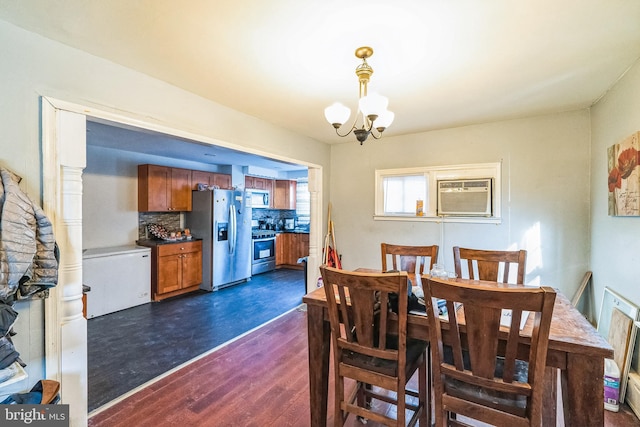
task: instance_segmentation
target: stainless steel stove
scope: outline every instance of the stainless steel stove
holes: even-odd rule
[[[275,259],[275,245],[276,233],[274,230],[256,229],[252,229],[252,260],[251,273],[254,275],[274,270],[276,266]]]
[[[271,237],[275,237],[276,233],[274,230],[256,229],[252,230],[252,239],[259,239]]]

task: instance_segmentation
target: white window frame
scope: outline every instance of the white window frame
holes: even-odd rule
[[[375,171],[375,197],[374,220],[444,222],[488,223],[493,224],[501,223],[501,187],[501,162],[488,163],[453,165],[395,169],[384,169]],[[493,182],[492,217],[462,216],[437,216],[437,181],[443,180],[474,179],[491,178]],[[384,191],[383,184],[385,178],[395,176],[424,175],[427,183],[426,199],[424,203],[424,216],[400,214],[388,214],[384,212]]]

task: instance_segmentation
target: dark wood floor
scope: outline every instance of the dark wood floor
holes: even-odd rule
[[[211,293],[202,291],[155,303],[147,304],[88,320],[88,399],[90,412],[164,373],[300,305],[302,297],[305,293],[304,271],[283,269],[255,276],[250,281]]]
[[[300,308],[196,361],[149,386],[111,407],[95,414],[89,420],[89,427],[149,426],[154,427],[168,426],[221,427],[254,427],[309,426],[308,364],[306,322],[306,312]],[[605,427],[639,426],[638,419],[624,406],[620,413],[605,412]],[[351,416],[346,425],[350,427],[363,426]],[[332,414],[332,393],[330,393],[329,413]],[[333,417],[329,415],[327,426],[333,426]],[[366,427],[377,427],[380,425],[370,421]],[[387,413],[394,413],[394,408],[387,408]]]

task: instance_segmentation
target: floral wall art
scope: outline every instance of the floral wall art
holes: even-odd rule
[[[640,155],[640,132],[636,132],[619,143],[608,147],[608,211],[609,215],[620,216],[640,216],[640,163],[639,159]]]

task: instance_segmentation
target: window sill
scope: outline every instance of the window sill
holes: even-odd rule
[[[420,217],[416,216],[396,216],[374,215],[374,221],[394,221],[417,222],[454,223],[464,223],[487,224],[501,224],[501,218],[497,217],[455,217],[451,216],[441,217],[424,216]]]

